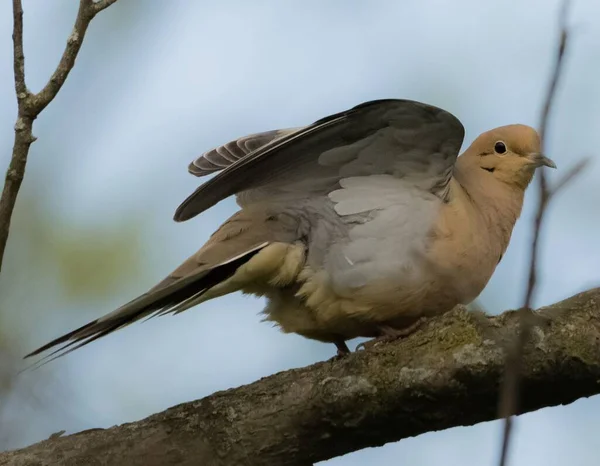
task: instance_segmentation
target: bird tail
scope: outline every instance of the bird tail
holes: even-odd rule
[[[84,346],[106,335],[122,328],[145,317],[149,318],[170,313],[179,313],[195,305],[204,300],[206,292],[220,284],[224,283],[236,273],[237,269],[246,263],[270,243],[264,242],[247,249],[243,252],[215,265],[209,266],[201,266],[188,275],[178,278],[170,276],[144,294],[106,315],[55,339],[26,355],[25,358],[32,357],[60,345],[60,347],[33,365],[38,367]],[[211,298],[226,293],[209,293]],[[226,292],[236,291],[229,288]]]

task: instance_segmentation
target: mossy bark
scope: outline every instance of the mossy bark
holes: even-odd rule
[[[352,354],[347,357],[273,375],[248,385],[214,394],[200,400],[179,405],[140,421],[107,429],[95,429],[68,436],[50,439],[21,450],[0,454],[0,466],[69,465],[162,466],[175,465],[232,466],[236,465],[303,466],[350,452],[453,426],[470,425],[496,418],[500,381],[504,368],[504,349],[518,331],[519,316],[512,310],[494,318],[460,308],[425,324],[414,334],[400,341]],[[577,399],[600,393],[600,289],[593,289],[538,311],[533,337],[525,350],[520,413],[555,405],[571,403]]]

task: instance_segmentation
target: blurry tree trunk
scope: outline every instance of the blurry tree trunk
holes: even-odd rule
[[[214,394],[200,400],[179,405],[140,421],[106,429],[94,429],[63,437],[52,438],[21,450],[0,454],[0,466],[37,465],[65,465],[164,466],[173,465],[232,466],[239,465],[304,466],[368,447],[378,446],[423,433],[496,419],[499,388],[504,366],[504,350],[518,330],[519,314],[513,310],[492,318],[459,308],[443,316],[430,320],[419,331],[403,340],[349,355],[341,360],[327,361],[304,368],[279,373],[248,385]],[[599,287],[535,312],[532,337],[525,347],[519,412],[523,413],[550,406],[570,403],[580,398],[600,393],[600,291]]]

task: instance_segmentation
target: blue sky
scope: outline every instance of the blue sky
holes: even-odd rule
[[[207,149],[241,135],[276,128],[302,125],[367,100],[378,98],[410,98],[442,107],[456,114],[466,127],[465,146],[482,131],[508,123],[536,124],[556,49],[558,2],[548,0],[479,2],[472,0],[387,1],[329,0],[174,2],[120,0],[93,21],[74,69],[61,93],[38,119],[23,195],[38,199],[43,215],[63,219],[62,236],[77,236],[79,247],[87,247],[80,230],[108,228],[134,218],[141,226],[136,242],[142,257],[141,266],[114,292],[83,304],[63,293],[50,270],[37,270],[19,243],[23,222],[13,228],[7,259],[14,267],[2,321],[23,352],[110,310],[146,290],[201,246],[211,232],[236,209],[230,198],[194,220],[179,225],[171,221],[174,209],[199,183],[185,171],[189,161]],[[331,357],[336,348],[278,332],[260,321],[261,300],[234,294],[205,304],[176,318],[157,319],[125,329],[20,380],[0,423],[19,430],[9,447],[38,441],[61,429],[72,431],[135,420],[167,407],[258,379],[280,370],[307,365]],[[551,205],[543,238],[541,283],[535,304],[548,304],[600,283],[597,205],[600,201],[598,152],[600,133],[600,4],[592,0],[579,0],[572,10],[574,31],[552,122],[548,151],[559,167],[555,177],[585,155],[593,158],[593,165]],[[600,428],[598,397],[522,416],[517,423],[512,465],[597,464],[595,434]],[[500,423],[494,422],[426,435],[335,459],[323,464],[347,466],[371,461],[375,464],[493,464],[499,448]],[[78,2],[45,2],[24,0],[28,86],[38,91],[55,67],[71,27]],[[531,191],[509,249],[481,298],[490,313],[517,306],[522,301],[534,197]],[[1,2],[0,11],[0,162],[3,170],[9,158],[16,107],[13,88],[10,2]],[[20,396],[28,386],[36,397]]]

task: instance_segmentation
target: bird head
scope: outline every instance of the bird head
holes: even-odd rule
[[[515,124],[496,128],[480,135],[465,153],[480,169],[488,173],[487,175],[505,183],[525,189],[530,182],[536,169],[543,166],[556,168],[555,163],[542,154],[540,137],[534,128],[525,125]]]

